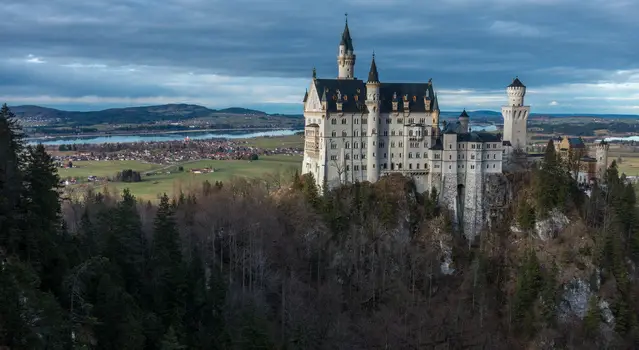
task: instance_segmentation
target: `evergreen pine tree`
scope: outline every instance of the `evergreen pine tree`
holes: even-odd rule
[[[154,309],[163,321],[164,325],[168,330],[168,326],[180,327],[184,312],[185,267],[184,268],[179,235],[173,215],[173,210],[169,204],[169,197],[165,193],[160,200],[154,223],[153,247],[151,253],[151,264],[153,271],[153,285]],[[176,328],[177,333],[181,331]]]

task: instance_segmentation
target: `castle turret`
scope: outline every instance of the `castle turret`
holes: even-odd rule
[[[503,141],[509,141],[514,149],[520,149],[526,152],[527,140],[527,120],[530,110],[530,106],[524,106],[524,99],[526,92],[526,86],[516,77],[511,84],[507,88],[508,104],[502,107],[502,115],[504,119],[504,128]]]
[[[432,126],[433,131],[432,131],[434,135],[439,135],[439,121],[440,111],[438,103],[438,97],[435,93],[432,110],[431,112],[432,122],[431,128]]]
[[[608,167],[608,158],[609,144],[603,140],[596,144],[596,158],[597,164],[596,162],[597,177],[599,180],[603,180],[605,176],[606,171]]]
[[[469,116],[465,110],[465,108],[459,117],[458,120],[460,123],[460,132],[463,133],[468,133],[469,131]]]
[[[338,79],[354,79],[354,68],[356,57],[353,46],[348,25],[347,18],[346,21],[345,26],[340,43],[339,48],[337,59],[338,67]]]
[[[379,123],[380,111],[380,84],[374,53],[366,85],[366,105],[368,110],[367,133],[368,137],[367,138],[367,181],[374,182],[378,180],[379,168],[377,153],[378,139],[377,127]]]

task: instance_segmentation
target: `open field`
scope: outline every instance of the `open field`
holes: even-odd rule
[[[291,135],[289,136],[267,137],[260,137],[256,138],[246,139],[251,146],[256,147],[269,149],[282,148],[304,148],[304,135]]]
[[[58,169],[58,173],[62,179],[65,179],[71,177],[79,178],[79,180],[86,180],[87,176],[108,177],[114,176],[118,172],[127,169],[131,169],[137,171],[144,172],[162,167],[161,165],[148,163],[144,163],[139,161],[78,161],[74,163],[74,168],[65,169]]]
[[[182,191],[186,191],[199,188],[206,179],[213,184],[217,181],[227,181],[234,177],[258,178],[270,173],[291,173],[300,168],[302,161],[301,156],[276,155],[262,157],[258,161],[235,160],[204,160],[183,164],[184,172],[175,172],[163,171],[158,174],[147,176],[143,175],[145,171],[166,168],[160,165],[129,161],[77,162],[78,168],[68,169],[59,169],[60,177],[75,176],[86,179],[88,175],[105,176],[111,176],[123,169],[131,169],[143,172],[141,182],[133,183],[110,182],[95,185],[95,190],[100,190],[107,186],[110,193],[119,192],[128,187],[136,197],[145,200],[156,200],[160,194],[166,193],[171,196]],[[215,168],[215,172],[198,174],[190,173],[190,169],[204,168],[207,167]],[[73,186],[70,188],[85,188],[89,185],[85,183]]]

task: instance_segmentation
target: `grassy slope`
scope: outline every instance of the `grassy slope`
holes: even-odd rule
[[[205,160],[184,164],[184,172],[163,173],[155,175],[142,177],[143,181],[136,183],[108,183],[109,192],[118,192],[128,187],[136,197],[146,200],[153,200],[163,193],[173,195],[181,190],[186,191],[200,186],[206,180],[213,183],[217,181],[226,181],[236,176],[241,177],[257,178],[269,173],[285,173],[300,169],[302,160],[301,156],[276,155],[264,157],[257,161],[252,162],[239,160]],[[102,162],[77,162],[78,168],[70,169],[59,169],[60,177],[75,176],[85,179],[88,175],[111,176],[120,170],[130,168],[137,171],[145,171],[160,168],[158,164],[149,164],[133,161],[104,161]],[[211,167],[217,170],[213,173],[203,174],[196,174],[189,172],[189,169]],[[100,184],[97,188],[103,188],[105,184]],[[85,184],[77,186],[88,186]]]

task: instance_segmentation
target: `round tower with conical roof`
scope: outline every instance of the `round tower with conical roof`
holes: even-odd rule
[[[516,77],[513,81],[507,88],[508,103],[502,107],[502,115],[504,119],[503,141],[509,141],[513,149],[520,149],[526,152],[527,142],[527,120],[530,110],[530,106],[525,106],[524,101],[526,90],[526,86]]]
[[[469,131],[469,116],[466,111],[465,108],[458,118],[458,120],[460,124],[460,132],[464,133],[468,133]]]
[[[378,148],[379,137],[377,128],[379,124],[380,112],[380,88],[381,84],[379,78],[375,60],[375,55],[373,52],[373,55],[366,85],[366,101],[365,101],[368,112],[367,129],[367,176],[367,181],[374,182],[378,180],[379,170],[379,161],[376,152]]]
[[[345,26],[339,46],[337,59],[338,67],[338,79],[354,79],[354,67],[356,59],[356,55],[354,54],[354,50],[351,36],[350,34],[347,17],[346,19]]]

